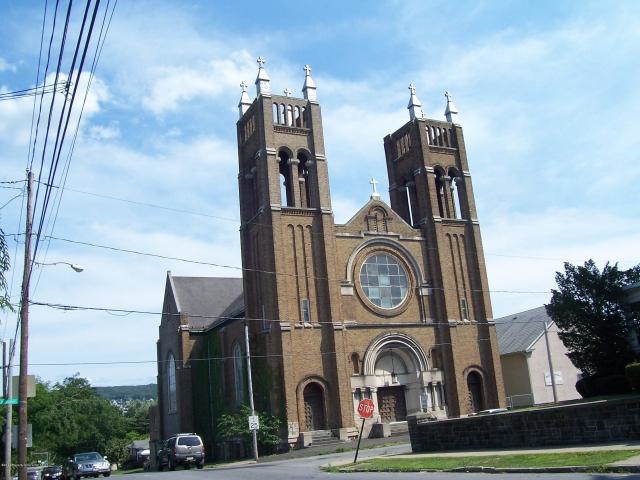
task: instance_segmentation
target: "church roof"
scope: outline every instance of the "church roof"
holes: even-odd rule
[[[243,278],[199,277],[171,277],[175,299],[179,312],[188,315],[189,328],[200,329],[207,328],[221,320],[226,316],[231,316],[232,311],[237,311],[239,302],[243,305]],[[232,309],[233,305],[237,308]]]
[[[495,319],[497,338],[498,336],[499,350],[501,355],[528,352],[544,333],[545,323],[549,324],[553,322],[547,314],[545,307],[542,306],[537,308]]]

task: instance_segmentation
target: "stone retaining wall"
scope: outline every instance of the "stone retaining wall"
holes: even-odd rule
[[[421,452],[469,449],[532,447],[587,444],[598,444],[640,440],[640,397],[636,396],[625,399],[607,400],[522,411],[516,411],[437,421],[429,421],[427,415],[419,413],[408,417],[408,425],[413,452]]]

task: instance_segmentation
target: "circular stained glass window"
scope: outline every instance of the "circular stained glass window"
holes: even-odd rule
[[[403,302],[407,295],[408,291],[408,277],[404,268],[394,256],[384,253],[379,253],[369,256],[362,266],[360,274],[360,284],[363,292],[370,301],[378,307],[389,309],[397,307]]]

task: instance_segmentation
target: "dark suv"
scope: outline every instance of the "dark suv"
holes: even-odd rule
[[[173,436],[166,440],[163,446],[157,453],[157,460],[158,468],[161,472],[166,466],[170,470],[175,470],[176,466],[181,465],[186,469],[194,465],[199,469],[203,468],[205,457],[205,449],[200,436],[194,433],[182,433]]]

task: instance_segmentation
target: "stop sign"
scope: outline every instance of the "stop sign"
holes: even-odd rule
[[[362,418],[368,418],[372,417],[374,410],[374,402],[370,399],[364,399],[359,402],[357,411]]]

